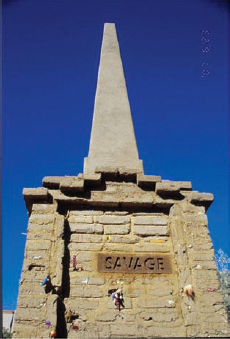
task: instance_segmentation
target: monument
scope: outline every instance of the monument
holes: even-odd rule
[[[28,232],[13,334],[14,338],[105,338],[198,337],[227,337],[227,316],[219,286],[212,243],[207,226],[206,212],[213,201],[213,194],[194,191],[190,182],[162,180],[160,176],[144,174],[142,161],[139,159],[118,43],[114,24],[105,24],[98,77],[91,136],[88,156],[85,160],[83,173],[76,176],[52,177],[45,177],[40,188],[24,188],[23,193],[29,216]]]

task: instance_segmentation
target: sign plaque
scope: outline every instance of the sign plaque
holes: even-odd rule
[[[105,253],[98,253],[98,272],[107,273],[134,273],[157,274],[161,274],[172,273],[172,269],[170,257],[169,255],[152,253],[147,255],[130,254],[122,253],[117,254]]]

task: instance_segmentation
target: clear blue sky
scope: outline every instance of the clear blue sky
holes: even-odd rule
[[[117,30],[140,157],[144,163],[145,174],[161,175],[162,179],[191,181],[195,190],[214,193],[215,201],[208,211],[209,227],[215,250],[221,248],[230,255],[228,147],[228,35],[228,14],[224,5],[215,1],[196,0],[164,1],[121,1],[19,0],[15,1],[4,1],[3,12],[3,232],[3,309],[15,309],[26,238],[22,233],[27,231],[28,217],[22,194],[23,187],[40,187],[44,176],[76,175],[83,171],[83,158],[87,156],[88,152],[99,59],[104,22],[115,22]],[[202,78],[202,70],[207,74]],[[200,40],[208,37],[210,41]],[[208,46],[208,52],[202,52]]]

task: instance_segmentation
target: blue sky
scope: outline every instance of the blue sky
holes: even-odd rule
[[[215,250],[221,248],[230,256],[228,141],[228,14],[222,2],[204,0],[156,1],[106,1],[34,0],[4,1],[3,8],[3,222],[2,226],[3,248],[3,309],[16,309],[18,284],[22,267],[26,237],[20,233],[27,231],[28,217],[22,194],[23,187],[40,187],[44,176],[76,175],[83,171],[83,159],[88,155],[95,91],[104,22],[115,22],[117,30],[140,158],[144,164],[145,174],[161,175],[162,179],[191,181],[194,190],[214,193],[215,200],[208,211],[209,227]]]

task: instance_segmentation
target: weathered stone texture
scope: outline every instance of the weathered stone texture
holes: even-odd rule
[[[103,242],[103,237],[102,235],[92,234],[75,234],[75,233],[71,235],[71,242],[76,243],[99,243]]]
[[[130,222],[130,216],[119,216],[107,215],[103,215],[105,216],[100,216],[96,217],[96,222],[109,225],[113,224],[116,225],[125,224],[129,222]]]
[[[69,245],[69,249],[73,251],[100,251],[102,249],[103,245],[104,244],[98,243],[72,243]]]
[[[70,223],[70,228],[72,233],[80,233],[85,234],[83,233],[94,234],[102,234],[103,232],[103,226],[98,224],[74,224]]]
[[[66,308],[69,309],[73,310],[80,311],[83,309],[92,309],[96,310],[99,304],[99,300],[95,298],[94,299],[76,298],[69,298],[66,303]]]
[[[148,243],[142,243],[140,244],[136,244],[134,247],[134,251],[137,252],[149,252],[161,253],[170,252],[171,248],[172,249],[169,243],[160,244]]]
[[[163,235],[167,235],[168,233],[168,228],[165,226],[146,226],[141,225],[139,226],[135,226],[133,227],[134,233],[135,234],[142,236]]]
[[[91,210],[73,210],[75,211],[71,211],[70,215],[75,216],[93,216],[102,215],[103,213],[103,211]]]
[[[105,225],[104,228],[104,233],[107,234],[114,234],[121,235],[128,234],[130,231],[130,225]]]
[[[33,213],[30,218],[29,221],[31,222],[29,223],[33,223],[41,225],[46,225],[54,222],[54,215],[35,214]]]
[[[56,206],[52,204],[33,204],[32,209],[32,213],[45,214],[53,214],[56,210]]]
[[[167,218],[156,216],[136,216],[134,219],[134,224],[137,225],[155,225],[153,226],[167,225],[167,221],[168,222]]]
[[[84,216],[80,215],[78,216],[74,215],[70,215],[69,220],[70,223],[84,223],[88,224],[93,223],[93,217],[91,216]]]

